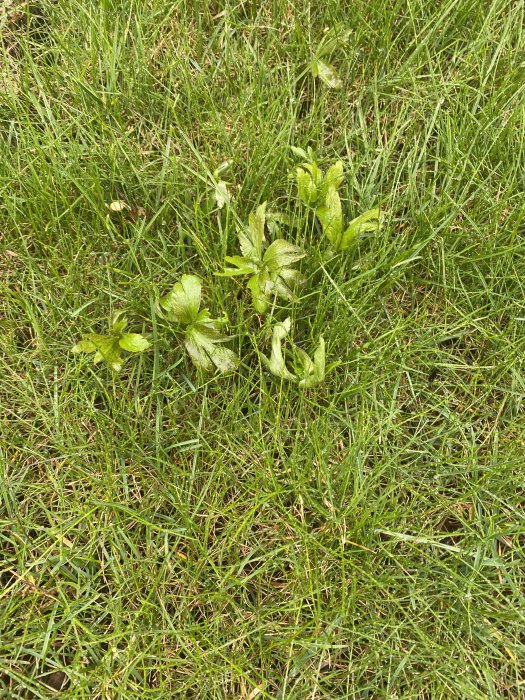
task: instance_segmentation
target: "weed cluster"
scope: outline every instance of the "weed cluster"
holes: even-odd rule
[[[279,237],[268,243],[266,233],[269,228],[281,230],[267,219],[267,203],[263,202],[249,215],[248,226],[239,229],[238,238],[241,255],[225,256],[226,265],[220,277],[248,276],[247,288],[251,293],[254,312],[260,314],[275,313],[277,301],[297,302],[297,289],[305,285],[306,279],[294,265],[307,255],[302,248]],[[191,360],[198,370],[228,373],[240,366],[240,357],[223,344],[231,339],[223,332],[228,317],[213,318],[208,309],[202,308],[202,280],[197,274],[184,274],[169,292],[158,300],[156,312],[168,321],[180,338]],[[361,235],[376,233],[382,225],[379,207],[365,212],[345,225],[338,189],[345,179],[343,161],[336,161],[324,174],[312,149],[293,148],[294,152],[304,160],[291,175],[295,180],[299,198],[303,204],[312,209],[328,242],[327,257],[351,248]],[[288,315],[282,322],[276,322],[272,329],[271,354],[267,357],[258,350],[262,363],[275,377],[296,383],[302,388],[311,388],[323,382],[327,371],[324,338],[320,336],[312,358],[301,348],[294,344],[282,345],[291,330],[291,320]],[[140,353],[150,348],[150,342],[142,334],[124,332],[128,321],[120,310],[112,317],[108,335],[88,334],[72,348],[74,353],[94,353],[94,363],[104,361],[116,372],[123,366],[122,351]],[[226,181],[220,179],[215,192],[218,208],[230,202]],[[125,203],[118,201],[109,205],[112,211],[120,211]],[[289,221],[292,217],[278,213],[277,219]],[[213,175],[217,179],[221,173],[219,168]]]

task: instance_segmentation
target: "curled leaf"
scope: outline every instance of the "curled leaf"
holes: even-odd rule
[[[302,388],[311,388],[318,385],[324,380],[326,372],[325,369],[325,344],[324,339],[321,335],[317,348],[314,352],[313,362],[303,350],[303,354],[302,361],[302,370],[299,385]]]
[[[241,256],[225,256],[225,262],[229,263],[235,267],[225,268],[222,273],[217,273],[218,276],[235,276],[252,274],[258,270],[257,265],[250,260]]]
[[[231,199],[230,193],[226,182],[220,179],[215,186],[214,194],[218,209],[222,209],[226,204],[229,204]]]
[[[271,353],[270,358],[262,356],[262,361],[272,374],[280,378],[292,381],[296,381],[297,377],[287,369],[283,353],[282,342],[289,333],[291,326],[291,320],[288,318],[281,323],[276,324],[273,329]]]
[[[342,238],[339,249],[344,250],[348,248],[355,242],[358,237],[364,233],[370,233],[379,231],[382,227],[381,212],[379,207],[369,210],[352,220],[344,232]]]
[[[263,254],[264,242],[264,229],[266,222],[266,202],[258,207],[256,211],[250,214],[248,230],[239,234],[239,239],[242,256],[226,256],[225,261],[232,267],[226,267],[220,275],[225,276],[232,276],[251,275],[247,286],[251,293],[254,307],[259,313],[265,313],[276,296],[290,300],[293,296],[293,288],[302,278],[291,266],[304,257],[305,253],[297,246],[282,239],[274,240]],[[279,220],[285,217],[277,216]]]
[[[249,216],[249,226],[247,231],[239,233],[239,241],[242,255],[247,258],[256,261],[260,260],[262,256],[262,249],[264,238],[264,231],[266,215],[266,209],[267,203],[265,202],[258,206],[255,212],[251,212]]]
[[[221,328],[222,324],[221,320],[211,318],[207,310],[203,310],[195,321],[187,327],[184,337],[184,344],[195,366],[203,370],[210,370],[213,365],[222,373],[231,371],[239,365],[239,358],[234,352],[219,345],[230,339],[222,335]]]
[[[324,61],[318,59],[313,62],[312,69],[312,73],[315,77],[319,77],[330,89],[340,89],[342,86],[342,82],[337,73],[337,71],[333,65],[324,62]]]
[[[320,199],[324,201],[331,187],[337,190],[344,180],[344,166],[341,160],[331,165],[323,178],[320,191]]]
[[[271,301],[265,291],[265,287],[267,286],[267,275],[262,271],[250,278],[247,285],[252,295],[252,300],[255,310],[259,313],[264,314],[268,309]]]

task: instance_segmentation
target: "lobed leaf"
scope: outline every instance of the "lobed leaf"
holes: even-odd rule
[[[306,256],[304,251],[299,247],[282,239],[277,239],[268,247],[264,255],[263,260],[270,270],[279,270],[288,267]]]
[[[252,274],[257,270],[257,265],[251,260],[241,256],[226,256],[224,261],[236,267],[225,268],[222,273],[217,273],[217,276],[238,276]]]
[[[182,275],[181,280],[175,284],[171,292],[160,299],[160,305],[169,315],[171,319],[183,324],[189,324],[196,318],[199,311],[201,300],[201,279],[195,275]]]

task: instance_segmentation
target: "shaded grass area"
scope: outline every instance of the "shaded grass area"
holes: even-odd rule
[[[220,3],[44,0],[9,3],[0,19],[0,293],[0,695],[9,698],[216,698],[518,698],[524,694],[524,373],[524,3],[414,0],[410,1]],[[342,362],[319,389],[307,392],[274,382],[261,368],[254,346],[268,339],[269,321],[254,318],[241,284],[213,276],[235,244],[237,226],[265,199],[296,213],[298,226],[286,234],[309,250],[303,269],[309,280],[298,303],[275,313],[294,317],[299,343],[325,334],[329,359]],[[318,231],[298,203],[287,175],[294,163],[289,146],[310,144],[326,164],[343,157],[347,173],[344,207],[350,216],[381,202],[388,213],[384,233],[326,264]],[[207,302],[214,313],[227,312],[244,363],[234,377],[199,379],[155,313],[155,299],[185,271],[205,275]],[[126,307],[135,330],[150,333],[155,347],[116,376],[68,352],[81,333],[104,330],[111,310]],[[332,58],[344,82],[342,91],[328,91],[304,71],[326,27],[340,23],[352,30],[350,43]],[[233,205],[219,213],[213,201],[210,174],[225,159],[231,160]],[[117,198],[128,202],[132,211],[113,216],[106,205]]]

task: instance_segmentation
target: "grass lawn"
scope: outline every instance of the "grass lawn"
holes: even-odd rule
[[[223,0],[3,0],[0,17],[0,698],[313,700],[398,698],[424,700],[525,698],[525,0]],[[294,218],[281,234],[309,253],[298,265],[308,280],[294,302],[277,302],[270,315],[255,314],[243,279],[218,277],[225,255],[238,254],[237,233],[255,207],[265,201]],[[318,222],[299,201],[289,173],[299,163],[290,146],[313,147],[323,168],[343,159],[347,178],[340,190],[347,219],[381,203],[385,216],[383,230],[328,260]],[[229,317],[230,346],[243,360],[228,376],[198,374],[156,304],[184,272],[201,275],[209,311]],[[272,325],[290,315],[296,342],[310,352],[322,333],[329,362],[340,362],[320,386],[305,390],[269,375],[257,351],[268,354]],[[104,333],[111,312],[126,309],[131,330],[144,333],[153,345],[146,353],[128,359],[119,374],[70,349],[85,333]],[[349,41],[327,58],[338,70],[343,88],[331,89],[307,70],[326,27],[349,29]],[[231,202],[219,210],[213,196],[213,172],[226,159]],[[119,199],[130,207],[114,213],[107,206]]]

